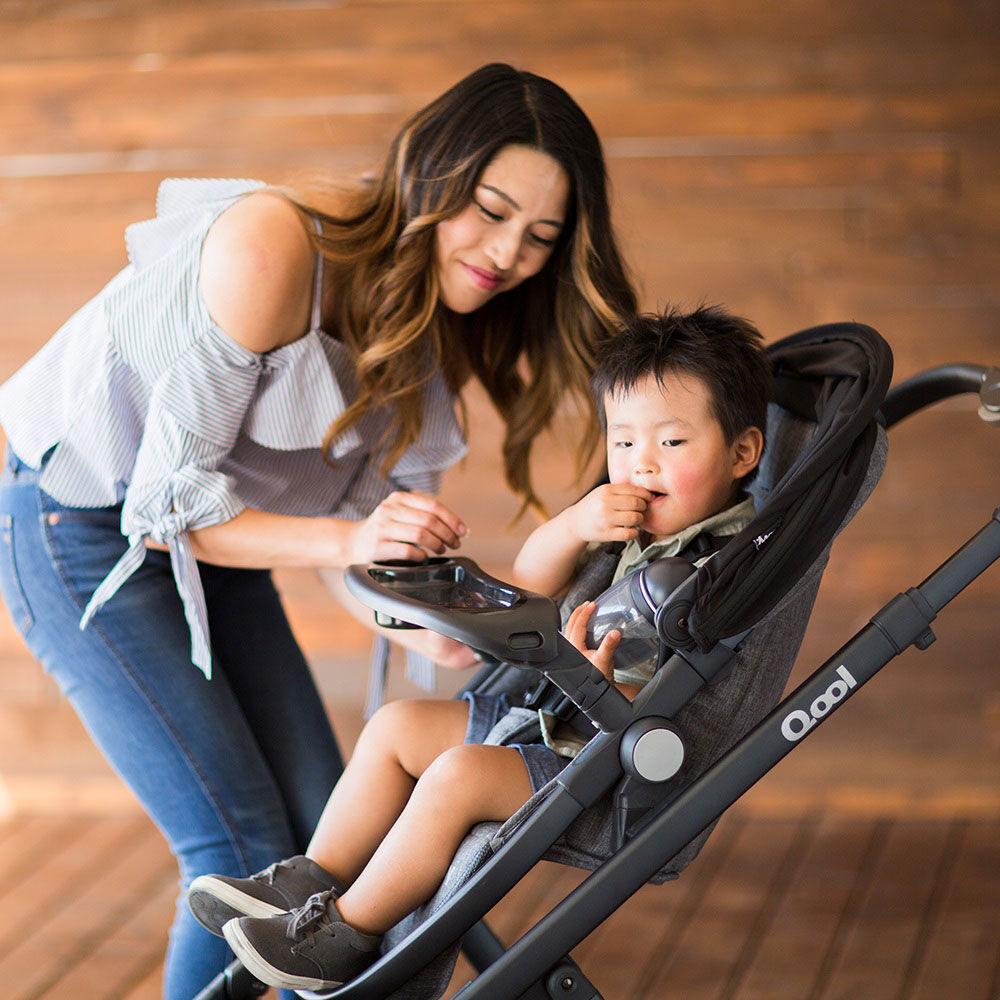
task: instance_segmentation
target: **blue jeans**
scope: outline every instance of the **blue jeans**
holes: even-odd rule
[[[192,878],[206,871],[241,876],[258,871],[272,862],[303,851],[343,765],[337,744],[306,662],[294,638],[268,572],[200,565],[213,645],[213,677],[209,681],[190,661],[190,637],[166,552],[150,551],[143,564],[82,632],[78,623],[88,598],[128,545],[120,532],[120,508],[83,509],[63,507],[37,487],[37,474],[9,454],[0,485],[0,590],[15,623],[30,648],[74,706],[95,741],[164,834],[180,866],[181,893],[167,951],[164,996],[170,1000],[190,1000],[232,959],[225,942],[202,929],[189,913],[183,896]]]

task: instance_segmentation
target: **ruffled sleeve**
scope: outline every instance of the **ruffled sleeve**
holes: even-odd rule
[[[122,530],[129,538],[129,548],[92,596],[81,621],[81,628],[141,565],[146,555],[146,540],[167,545],[176,582],[192,636],[192,660],[207,676],[211,676],[211,656],[205,600],[188,532],[230,520],[246,507],[234,492],[231,480],[217,468],[233,446],[263,368],[261,360],[214,328],[177,356],[153,385],[147,416],[132,476],[123,505]]]
[[[254,442],[268,448],[284,451],[322,448],[329,427],[357,395],[357,379],[353,359],[344,345],[317,330],[311,330],[302,337],[261,357],[263,376],[243,423],[243,432]],[[333,440],[328,455],[335,460],[363,446],[362,436],[355,424]]]
[[[127,280],[118,283],[104,301],[105,319],[114,352],[148,390],[142,429],[124,497],[121,531],[129,538],[129,548],[91,597],[80,623],[81,629],[144,562],[147,540],[168,546],[172,568],[192,637],[192,660],[207,676],[211,676],[211,653],[205,600],[188,532],[230,520],[246,507],[235,493],[231,479],[217,468],[232,448],[257,390],[265,367],[261,357],[239,346],[214,325],[200,296],[198,272],[201,245],[213,221],[235,200],[264,185],[254,180],[167,179],[158,188],[156,217],[129,226],[125,233],[130,265]]]

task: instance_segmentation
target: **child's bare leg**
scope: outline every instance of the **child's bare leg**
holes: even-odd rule
[[[374,715],[362,731],[350,760],[332,792],[306,852],[308,856],[348,885],[356,878],[406,806],[417,780],[442,752],[463,744],[468,722],[468,702],[456,700],[405,700],[388,703]]]
[[[352,886],[337,902],[342,918],[361,932],[381,934],[430,897],[441,882],[458,847],[470,828],[481,821],[503,821],[510,817],[533,794],[528,774],[519,752],[515,748],[477,745],[458,745],[439,756],[418,781],[404,809]]]

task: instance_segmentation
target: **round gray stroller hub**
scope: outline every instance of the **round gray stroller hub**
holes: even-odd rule
[[[679,772],[685,756],[684,744],[677,730],[668,720],[660,718],[646,718],[635,722],[624,734],[621,745],[621,760],[626,772],[647,782],[656,783],[668,780]]]

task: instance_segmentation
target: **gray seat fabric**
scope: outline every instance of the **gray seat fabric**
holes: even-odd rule
[[[735,665],[722,680],[698,692],[673,719],[685,737],[687,755],[681,772],[665,786],[667,795],[700,775],[763,719],[778,704],[799,650],[829,555],[829,544],[782,600],[756,626],[740,648]],[[441,907],[504,844],[550,792],[554,782],[539,790],[508,822],[479,824],[467,835],[435,896],[385,935],[384,951],[392,948]],[[609,794],[578,818],[546,853],[544,858],[593,871],[612,854],[612,802]],[[808,444],[815,426],[773,405],[768,420],[768,449],[752,488],[759,511],[764,508],[771,488]],[[448,986],[459,948],[457,944],[430,963],[416,978],[392,995],[393,1000],[429,1000],[440,996]],[[887,437],[880,427],[867,475],[837,535],[865,503],[882,474],[887,456]],[[698,853],[712,831],[711,826],[663,865],[651,881],[659,883],[674,879]],[[534,713],[522,708],[498,724],[486,742],[502,743],[514,740],[514,731],[534,724]]]

